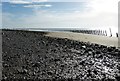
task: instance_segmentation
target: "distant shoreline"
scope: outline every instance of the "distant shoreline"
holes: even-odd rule
[[[96,31],[102,35],[101,32],[105,35],[102,36],[106,36],[105,33],[106,30],[107,36],[108,37],[110,37],[110,32],[106,29],[97,29],[83,28],[12,28],[14,29],[10,28],[12,29],[6,29],[8,28],[4,29],[5,28],[1,29],[0,30],[16,30],[27,31],[31,31],[42,32],[40,31],[45,32],[67,32],[80,33],[84,33],[82,32],[78,32],[83,30],[84,31]],[[112,32],[112,37],[117,37],[116,34],[117,33],[119,32],[114,33],[116,32]],[[98,35],[96,34],[91,34],[94,35]],[[86,34],[89,34],[87,33],[83,32]]]
[[[26,30],[18,29],[20,30],[14,29],[3,29],[1,30],[15,31],[21,31],[32,32],[36,32],[36,33],[40,32],[41,34],[41,32],[46,33],[46,36],[54,37],[61,38],[66,38],[79,41],[87,42],[94,43],[102,45],[105,45],[109,47],[110,46],[114,47],[118,47],[118,38],[116,37],[103,36],[99,35],[95,35],[89,34],[80,33],[65,31],[60,32],[62,31],[55,31],[43,30],[39,31],[38,29],[38,31],[30,30]]]

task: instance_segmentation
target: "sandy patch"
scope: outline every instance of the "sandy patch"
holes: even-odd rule
[[[110,37],[102,36],[95,35],[85,34],[79,33],[65,32],[50,32],[45,36],[55,37],[62,38],[66,38],[79,41],[87,42],[99,44],[109,46],[113,46],[118,47],[118,38],[114,37]]]

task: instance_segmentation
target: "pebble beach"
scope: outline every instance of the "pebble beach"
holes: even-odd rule
[[[104,45],[82,41],[74,40],[66,38],[53,37],[49,36],[48,32],[37,32],[33,31],[15,30],[2,30],[2,60],[3,64],[2,77],[2,81],[119,81],[120,79],[120,50],[115,47],[109,47]]]

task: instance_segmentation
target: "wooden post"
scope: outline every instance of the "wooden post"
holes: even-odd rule
[[[112,37],[111,27],[110,29],[109,27],[110,33],[110,37]]]
[[[118,37],[118,33],[116,33],[116,37]]]

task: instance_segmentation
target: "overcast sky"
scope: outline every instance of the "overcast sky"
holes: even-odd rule
[[[27,28],[25,27],[34,28],[92,28],[96,29],[100,28],[102,29],[111,28],[115,30],[117,30],[118,24],[118,1],[120,0],[3,0],[2,7],[2,14],[3,28]]]

